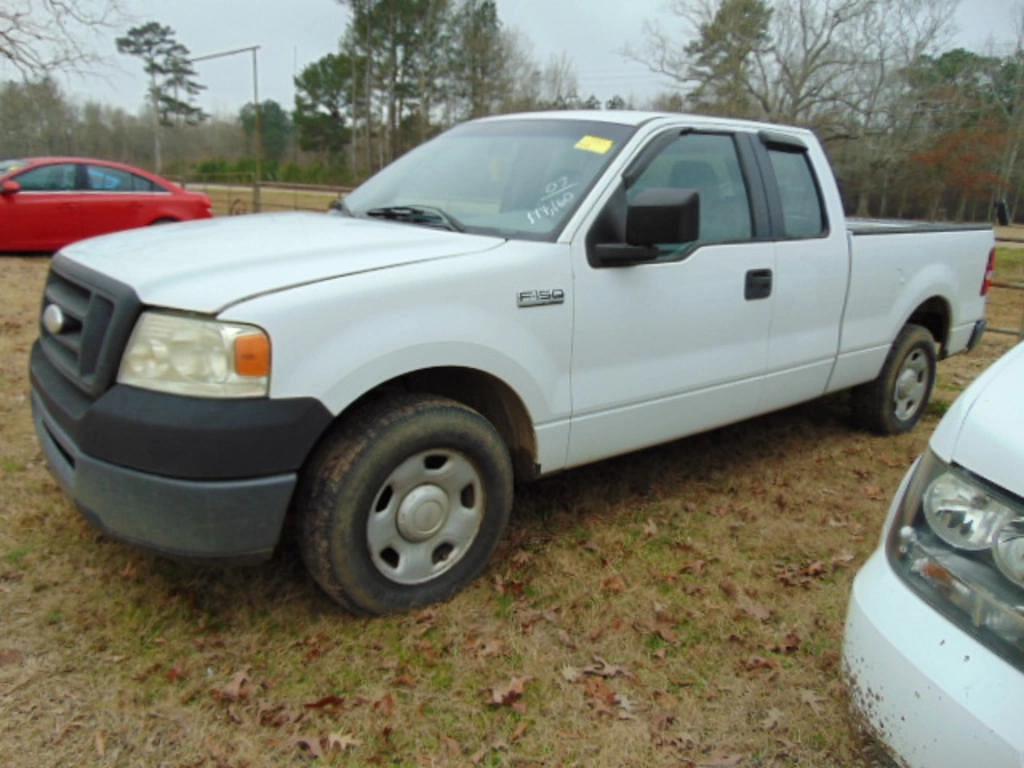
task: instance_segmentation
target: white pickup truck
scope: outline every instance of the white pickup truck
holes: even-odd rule
[[[847,222],[826,157],[810,131],[705,117],[624,112],[568,112],[500,117],[460,125],[398,160],[353,192],[335,214],[287,214],[212,220],[130,232],[73,244],[53,258],[31,361],[32,400],[39,439],[55,475],[86,516],[114,537],[176,556],[257,560],[273,553],[289,510],[295,516],[306,565],[328,595],[353,611],[372,614],[398,611],[449,597],[483,571],[510,516],[514,479],[525,480],[695,433],[851,387],[860,422],[882,433],[903,432],[919,421],[933,386],[937,359],[972,348],[984,330],[987,286],[994,256],[991,228]]]

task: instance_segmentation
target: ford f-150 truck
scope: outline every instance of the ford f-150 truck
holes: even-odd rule
[[[625,112],[569,112],[490,118],[461,125],[405,155],[353,192],[333,215],[291,213],[189,223],[78,242],[54,256],[41,309],[40,336],[31,353],[32,402],[39,441],[57,478],[85,515],[109,535],[171,555],[254,560],[271,555],[291,510],[307,567],[328,595],[354,612],[373,614],[400,611],[449,597],[483,571],[509,519],[515,479],[527,480],[851,388],[854,412],[865,426],[885,434],[908,431],[922,415],[933,387],[937,359],[970,349],[983,332],[987,288],[994,256],[991,228],[846,221],[826,156],[807,130],[703,117]]]

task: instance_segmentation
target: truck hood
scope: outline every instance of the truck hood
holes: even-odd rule
[[[62,256],[132,287],[144,304],[214,314],[247,298],[346,275],[489,250],[505,242],[498,238],[472,235],[407,224],[312,213],[280,213],[204,220],[135,230],[82,241],[63,249]]]
[[[1015,494],[1024,496],[1024,478],[1021,474],[1024,457],[1024,345],[1019,344],[991,367],[966,390],[946,415],[932,439],[933,449],[941,456],[956,463]]]

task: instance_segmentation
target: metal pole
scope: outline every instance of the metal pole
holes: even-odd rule
[[[253,187],[253,211],[258,213],[261,209],[262,144],[262,134],[261,113],[259,101],[258,78],[258,60],[257,53],[261,46],[255,45],[194,57],[189,60],[193,63],[251,52],[252,56],[252,66],[255,126],[256,140],[256,172]]]
[[[258,47],[252,49],[253,84],[256,144],[256,176],[253,195],[253,212],[259,213],[261,209],[262,148],[261,108],[259,99],[258,80]]]

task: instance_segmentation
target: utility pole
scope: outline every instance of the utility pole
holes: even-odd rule
[[[256,144],[255,150],[256,172],[253,188],[253,211],[258,213],[261,209],[261,194],[262,160],[263,149],[262,144],[262,126],[258,84],[258,52],[261,46],[255,45],[246,47],[194,57],[189,61],[193,63],[247,53],[251,53],[252,61],[253,96]]]

